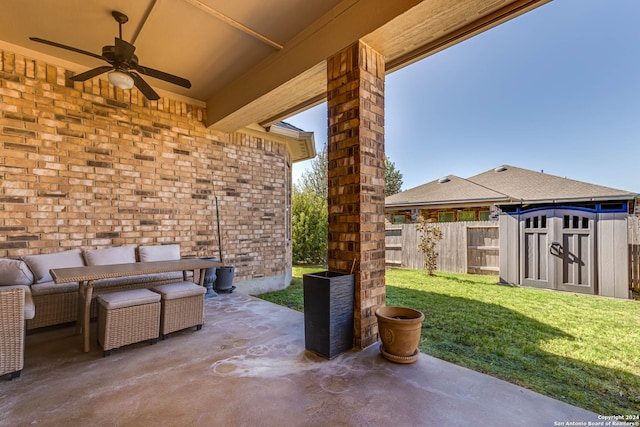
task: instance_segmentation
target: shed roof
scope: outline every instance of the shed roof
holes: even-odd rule
[[[390,207],[436,205],[485,201],[489,203],[515,203],[574,202],[616,200],[630,200],[639,196],[635,193],[606,187],[507,165],[503,165],[466,179],[460,178],[452,175],[421,185],[386,198],[385,206]]]

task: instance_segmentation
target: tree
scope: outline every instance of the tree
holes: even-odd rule
[[[328,148],[326,142],[323,147],[323,148],[311,162],[311,168],[304,172],[301,177],[300,190],[303,192],[309,191],[326,200],[328,192]]]
[[[301,175],[299,186],[294,186],[292,201],[292,223],[293,263],[318,263],[325,264],[327,259],[328,237],[328,206],[327,202],[328,188],[328,147],[326,143],[323,148],[311,162],[310,168]],[[394,163],[385,157],[385,196],[399,192],[402,185],[402,175],[395,167]]]
[[[294,263],[312,263],[325,264],[327,259],[328,237],[328,210],[326,197],[322,198],[309,189],[301,190],[294,186],[292,201],[292,236],[293,242],[292,255]]]
[[[385,155],[385,197],[400,193],[403,182],[402,177],[404,176],[396,168],[394,163]]]
[[[311,167],[301,177],[300,187],[294,186],[292,201],[292,217],[293,263],[316,263],[325,264],[327,259],[328,243],[328,207],[327,203],[328,187],[328,150],[326,142],[323,148],[311,162]]]
[[[328,148],[326,142],[322,150],[318,152],[316,158],[311,161],[311,168],[306,171],[301,177],[300,189],[304,191],[308,190],[326,199],[328,191]],[[384,159],[385,165],[385,196],[389,196],[400,192],[403,182],[402,177],[402,173],[395,168],[395,164],[386,155]]]
[[[439,254],[436,248],[437,243],[443,238],[443,235],[440,227],[428,221],[424,216],[420,216],[416,225],[416,230],[421,233],[418,247],[424,255],[425,263],[425,268],[429,275],[433,276],[435,271],[437,268],[437,262]]]

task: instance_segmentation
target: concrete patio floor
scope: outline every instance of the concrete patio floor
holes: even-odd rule
[[[72,326],[31,334],[26,337],[25,366],[20,378],[12,381],[0,380],[0,426],[9,426],[395,426],[554,426],[560,423],[598,421],[597,415],[488,376],[422,354],[416,363],[407,365],[394,364],[381,357],[377,344],[362,351],[351,351],[330,361],[304,351],[304,319],[302,314],[246,295],[233,293],[206,300],[206,323],[201,331],[189,330],[172,334],[169,339],[152,346],[144,342],[116,350],[105,359],[95,341],[95,322],[90,353],[81,352],[81,339]]]

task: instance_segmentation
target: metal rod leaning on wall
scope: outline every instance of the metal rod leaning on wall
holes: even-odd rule
[[[219,212],[218,205],[218,198],[216,194],[215,197],[216,213],[217,233],[218,239],[219,253],[219,257],[220,261],[224,266],[224,263],[222,253],[223,253],[220,226]]]

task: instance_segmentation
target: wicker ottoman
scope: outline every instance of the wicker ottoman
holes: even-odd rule
[[[104,356],[108,356],[112,349],[126,345],[150,339],[152,344],[156,344],[159,333],[160,315],[160,295],[147,289],[136,289],[99,295],[97,299],[98,303],[98,340],[104,351]]]
[[[160,333],[164,340],[168,337],[168,333],[196,326],[199,331],[204,323],[204,299],[206,291],[205,287],[197,285],[191,282],[181,282],[156,286],[151,289],[161,295],[161,302]]]

